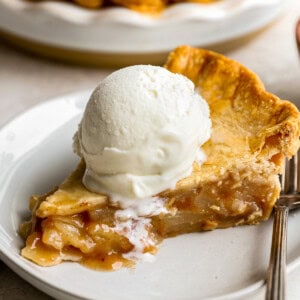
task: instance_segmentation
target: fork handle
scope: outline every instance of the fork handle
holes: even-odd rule
[[[266,300],[281,300],[285,299],[286,273],[286,255],[287,233],[287,223],[289,208],[285,206],[277,205],[275,208],[273,230],[271,251],[270,258],[269,267],[267,277],[267,285]]]

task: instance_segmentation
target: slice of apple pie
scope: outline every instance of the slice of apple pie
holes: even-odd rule
[[[21,252],[24,257],[42,266],[51,266],[66,260],[76,261],[93,268],[114,270],[124,266],[131,266],[135,260],[142,258],[151,259],[162,239],[180,234],[247,224],[256,224],[267,219],[280,192],[279,175],[282,171],[284,159],[295,154],[299,146],[300,124],[300,113],[291,102],[281,100],[265,90],[263,85],[257,76],[242,65],[219,54],[205,50],[182,46],[171,53],[165,67],[172,72],[182,74],[193,81],[198,91],[209,105],[212,123],[211,137],[202,147],[207,159],[201,166],[194,162],[192,174],[179,180],[174,189],[168,189],[155,196],[164,205],[159,214],[129,217],[116,203],[111,203],[106,195],[89,191],[82,182],[86,166],[83,159],[75,171],[56,189],[43,196],[32,196],[30,202],[32,220],[21,225],[21,232],[26,238],[26,245]]]

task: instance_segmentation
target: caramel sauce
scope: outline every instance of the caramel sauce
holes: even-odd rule
[[[115,271],[123,267],[132,268],[136,262],[124,258],[123,254],[130,252],[134,247],[126,237],[120,235],[113,231],[108,229],[113,223],[113,214],[107,209],[100,211],[94,211],[91,213],[86,212],[69,216],[54,216],[43,219],[37,218],[39,222],[35,222],[34,232],[27,237],[26,246],[21,253],[26,258],[42,266],[51,266],[56,265],[64,261],[76,261],[84,266],[95,270],[108,271]],[[156,246],[147,246],[144,250],[145,253],[156,253]],[[28,232],[29,223],[26,221],[26,231]],[[91,244],[90,240],[94,241]]]
[[[106,271],[115,271],[121,268],[125,267],[130,268],[134,266],[135,264],[134,262],[123,258],[121,254],[110,254],[112,255],[86,256],[79,262],[83,265],[87,267],[95,270]]]
[[[79,250],[73,247],[65,247],[60,251],[54,248],[43,243],[42,238],[42,232],[34,232],[28,237],[26,243],[26,247],[22,251],[22,255],[38,264],[42,266],[50,266],[55,265],[59,263],[64,260],[76,261],[80,263],[86,267],[96,270],[107,271],[115,271],[121,268],[125,267],[129,268],[134,266],[136,264],[134,262],[124,258],[121,253],[104,254],[102,253],[94,253],[90,255],[81,253]]]
[[[45,266],[49,266],[54,265],[60,262],[61,261],[60,256],[60,252],[57,250],[44,244],[42,241],[42,233],[40,232],[34,232],[28,236],[26,243],[26,247],[22,250],[22,255],[40,265]]]

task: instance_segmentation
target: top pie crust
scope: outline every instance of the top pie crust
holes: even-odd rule
[[[255,224],[268,218],[280,191],[278,175],[282,170],[285,157],[291,157],[299,149],[300,117],[298,109],[290,102],[282,100],[266,91],[262,83],[255,74],[237,62],[211,51],[182,46],[170,54],[165,67],[172,72],[183,74],[193,81],[198,91],[209,104],[212,122],[212,138],[202,147],[208,159],[200,168],[196,163],[191,175],[179,181],[174,189],[164,191],[157,196],[165,200],[169,212],[155,216],[142,218],[147,232],[142,253],[155,252],[156,244],[163,238],[184,233],[247,224]],[[33,216],[32,222],[22,227],[25,235],[31,234],[27,240],[27,245],[22,251],[22,255],[42,265],[53,265],[65,260],[87,261],[91,257],[110,257],[111,253],[118,255],[118,259],[134,250],[135,246],[124,232],[115,229],[117,221],[114,213],[121,208],[110,206],[107,196],[90,192],[83,185],[81,181],[86,166],[82,161],[76,170],[56,191],[44,196],[33,196],[31,200]],[[33,249],[32,244],[36,239],[43,250]],[[134,230],[136,224],[131,224],[126,230],[130,232]],[[51,251],[51,259],[47,259],[46,251]],[[100,236],[102,242],[97,245]],[[74,236],[69,232],[77,232]]]

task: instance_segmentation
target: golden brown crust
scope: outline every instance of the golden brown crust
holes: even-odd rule
[[[182,74],[189,78],[194,82],[200,93],[209,104],[211,108],[211,112],[215,130],[219,133],[225,130],[227,134],[225,134],[226,139],[232,134],[232,141],[227,142],[229,146],[233,142],[238,149],[238,153],[232,149],[234,155],[245,151],[254,154],[270,157],[281,152],[286,156],[290,157],[295,153],[299,146],[300,124],[300,118],[298,109],[291,102],[285,101],[266,91],[260,79],[251,71],[239,63],[214,52],[206,50],[192,48],[188,46],[180,46],[171,53],[165,66],[168,69],[173,72]]]
[[[78,167],[59,187],[54,194],[47,195],[40,205],[36,210],[36,214],[39,218],[43,218],[54,215],[58,215],[61,216],[66,215],[77,214],[85,211],[98,209],[104,207],[107,203],[107,196],[88,191],[84,186],[82,182],[82,179],[85,168],[85,165],[83,161],[81,161]]]

